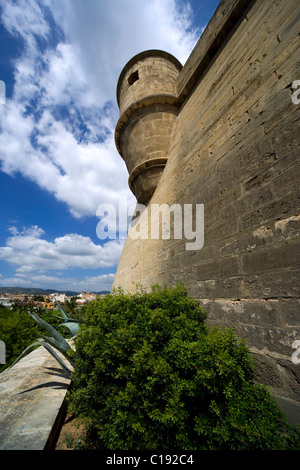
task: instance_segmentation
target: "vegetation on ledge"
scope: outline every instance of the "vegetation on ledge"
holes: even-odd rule
[[[244,341],[237,339],[233,329],[207,328],[204,323],[205,313],[195,300],[188,297],[183,286],[179,285],[173,289],[154,287],[149,294],[141,290],[136,294],[126,294],[119,290],[98,301],[91,302],[86,311],[86,324],[82,325],[75,343],[77,356],[76,369],[73,375],[74,388],[70,396],[69,411],[82,420],[97,435],[99,447],[111,450],[143,450],[166,449],[199,450],[210,449],[247,450],[300,448],[299,432],[292,433],[267,388],[254,382],[254,365]]]

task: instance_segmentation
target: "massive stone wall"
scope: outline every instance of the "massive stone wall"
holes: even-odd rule
[[[300,364],[292,362],[293,342],[300,339],[299,288],[300,221],[299,198],[300,106],[292,101],[292,83],[300,77],[300,4],[298,0],[223,0],[176,80],[178,114],[169,147],[168,161],[149,204],[204,204],[204,247],[199,250],[186,250],[186,239],[127,239],[115,278],[114,287],[121,286],[126,290],[133,291],[138,283],[148,287],[157,282],[171,286],[182,279],[190,292],[207,310],[209,325],[232,325],[241,337],[245,338],[255,359],[257,379],[268,385],[284,406],[291,407],[295,422],[300,420]]]

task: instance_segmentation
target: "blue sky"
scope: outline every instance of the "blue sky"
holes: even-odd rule
[[[100,240],[95,232],[98,224],[97,209],[103,203],[117,205],[120,199],[132,204],[135,200],[127,185],[128,174],[124,164],[115,147],[114,130],[119,114],[116,101],[116,85],[121,70],[132,56],[146,49],[161,49],[172,53],[184,64],[219,3],[218,0],[99,0],[0,0],[0,79],[6,84],[6,103],[0,105],[0,194],[1,206],[0,229],[0,285],[48,288],[60,290],[91,291],[110,290],[124,244],[124,239]]]

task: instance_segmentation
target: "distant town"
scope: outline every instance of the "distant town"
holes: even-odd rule
[[[29,289],[21,288],[13,290],[13,288],[8,288],[8,293],[2,288],[0,292],[0,305],[10,309],[15,303],[24,307],[29,306],[33,306],[37,308],[41,308],[47,310],[53,310],[57,309],[56,301],[62,305],[74,298],[78,306],[87,304],[91,301],[100,298],[109,293],[108,291],[104,291],[96,293],[86,292],[77,293],[75,292],[69,292],[65,293],[61,292],[49,292],[45,290],[46,294],[42,289]]]

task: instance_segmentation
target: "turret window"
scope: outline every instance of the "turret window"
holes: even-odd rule
[[[135,83],[139,78],[138,70],[134,72],[129,76],[128,80],[129,86],[133,85],[133,83]]]

